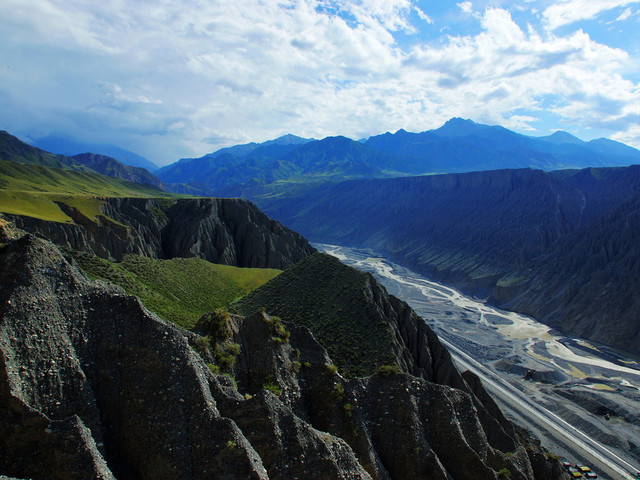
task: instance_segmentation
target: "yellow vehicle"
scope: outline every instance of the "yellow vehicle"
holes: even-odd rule
[[[577,470],[584,474],[587,473],[591,472],[591,470],[589,467],[585,466],[576,466]]]

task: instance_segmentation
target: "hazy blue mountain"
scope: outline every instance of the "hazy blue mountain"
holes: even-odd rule
[[[176,165],[184,163],[190,163],[196,160],[209,159],[214,159],[224,155],[232,155],[239,158],[245,157],[257,150],[267,147],[275,147],[274,151],[281,151],[276,147],[283,147],[282,151],[286,152],[298,145],[301,145],[315,140],[295,136],[291,134],[287,134],[278,138],[260,143],[251,142],[246,144],[242,144],[223,148],[198,158],[182,158],[173,164],[160,168],[158,173],[170,175]]]
[[[212,195],[252,197],[275,191],[282,186],[289,188],[296,183],[303,184],[342,180],[354,178],[378,178],[392,175],[387,171],[396,167],[397,158],[372,150],[367,146],[344,137],[328,137],[322,140],[304,141],[292,137],[286,137],[287,143],[267,142],[253,148],[245,155],[234,155],[229,151],[244,152],[246,145],[241,149],[227,149],[223,152],[216,152],[196,159],[182,160],[156,172],[159,178],[168,185],[169,190],[183,188],[184,184],[205,186],[207,192]],[[180,187],[174,187],[173,184],[180,184]]]
[[[158,169],[157,165],[145,158],[135,153],[113,145],[95,144],[73,140],[69,138],[57,136],[42,137],[30,143],[38,148],[61,155],[71,156],[87,152],[94,152],[117,159],[123,164],[147,169],[150,173]]]
[[[365,143],[372,148],[413,161],[412,173],[442,173],[476,171],[509,168],[536,168],[548,171],[566,168],[578,168],[608,166],[622,166],[640,162],[640,151],[614,141],[599,141],[585,142],[565,132],[557,132],[547,137],[531,137],[519,134],[500,126],[489,126],[458,118],[453,118],[437,129],[418,133],[412,133],[400,130],[394,134],[389,133],[371,137]]]
[[[70,157],[79,164],[85,165],[101,174],[116,178],[120,178],[138,183],[153,185],[164,190],[164,186],[160,180],[154,175],[144,168],[126,165],[111,157],[103,155],[91,153],[84,153]]]
[[[566,132],[557,132],[549,136],[537,138],[519,134],[500,126],[490,126],[459,118],[453,118],[437,129],[416,133],[401,130],[371,137],[365,140],[355,141],[342,137],[329,137],[322,140],[314,140],[288,135],[262,143],[251,143],[224,148],[199,158],[183,159],[155,172],[172,192],[196,191],[209,195],[240,196],[252,199],[264,197],[298,194],[307,188],[309,183],[333,182],[359,178],[397,177],[438,173],[454,173],[512,168],[532,168],[551,171],[560,169],[627,165],[640,162],[640,151],[614,141],[604,139],[585,142]]]
[[[566,144],[568,143],[573,144],[577,144],[581,145],[585,143],[585,142],[567,132],[561,131],[557,131],[548,136],[535,137],[539,140],[541,140],[556,144]]]

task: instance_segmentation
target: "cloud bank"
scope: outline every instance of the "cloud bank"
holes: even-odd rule
[[[637,28],[639,2],[570,0],[543,8],[531,0],[514,9],[475,7],[480,2],[463,2],[446,12],[431,11],[429,6],[406,0],[248,0],[241,2],[191,0],[168,2],[115,0],[110,2],[47,0],[8,0],[0,28],[0,128],[32,138],[54,134],[71,135],[86,141],[112,143],[135,151],[162,165],[186,156],[200,155],[230,144],[265,140],[287,133],[319,138],[337,133],[357,138],[401,128],[417,132],[438,126],[454,115],[540,134],[562,126],[576,134],[596,132],[640,147],[640,91],[638,61],[625,49],[596,41],[581,27],[560,36],[556,29],[608,12]],[[467,30],[456,29],[461,14],[475,23]]]

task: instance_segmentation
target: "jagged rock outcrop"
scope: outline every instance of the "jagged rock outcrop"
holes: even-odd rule
[[[77,209],[58,201],[59,208],[72,219],[73,223],[50,222],[31,217],[6,215],[19,228],[45,237],[59,245],[93,253],[101,257],[118,261],[127,253],[137,254],[155,258],[192,257],[196,256],[215,263],[245,267],[271,268],[284,269],[315,251],[303,237],[270,219],[251,203],[241,199],[217,199],[209,198],[170,200],[164,199],[125,198],[106,198],[101,206],[102,214],[93,219],[86,216]]]
[[[473,373],[458,373],[449,353],[426,323],[419,318],[407,304],[389,294],[372,276],[348,267],[332,256],[315,253],[234,304],[236,311],[247,313],[263,305],[267,311],[279,316],[291,329],[291,345],[296,348],[298,326],[308,327],[323,345],[332,352],[332,357],[347,377],[359,376],[346,381],[336,376],[329,384],[317,380],[328,375],[324,370],[300,371],[301,380],[295,387],[275,374],[276,369],[263,363],[246,368],[248,372],[260,371],[260,378],[270,377],[279,381],[285,396],[292,396],[291,406],[304,406],[302,416],[312,418],[314,424],[347,440],[360,459],[367,458],[365,467],[374,478],[413,478],[402,468],[407,468],[420,479],[420,472],[439,470],[434,466],[440,462],[442,474],[464,479],[475,470],[478,478],[493,478],[491,473],[482,473],[485,466],[511,469],[516,478],[532,478],[531,467],[526,460],[529,451],[538,451],[537,447],[525,451],[521,445],[531,443],[504,415]],[[425,419],[426,412],[419,409],[423,402],[434,405],[441,401],[456,403],[449,411],[466,412],[465,422],[473,422],[474,428],[459,434],[466,439],[461,443],[472,444],[466,436],[472,431],[481,436],[482,451],[466,452],[460,445],[456,461],[449,450],[438,451],[437,444],[455,444],[459,437],[448,442],[436,437],[439,423],[458,420],[442,420],[439,412]],[[395,430],[398,437],[414,431],[420,423],[419,432],[428,432],[426,445],[415,438],[402,447],[394,442],[392,453],[383,436]],[[234,372],[241,387],[247,374],[239,361]],[[461,459],[476,455],[484,467],[479,467],[471,459],[468,467],[459,467]],[[241,331],[234,337],[240,345],[240,351],[254,351],[255,345],[244,345]],[[368,334],[357,347],[352,341],[363,325]],[[410,449],[415,449],[432,458],[432,463],[411,456]],[[510,464],[500,452],[520,452],[511,458],[518,466]],[[367,411],[379,403],[385,407],[370,418]],[[371,425],[358,424],[362,418],[375,419]],[[366,431],[373,437],[360,437],[356,432]],[[397,389],[396,397],[388,398],[392,389]],[[383,412],[393,417],[382,422]],[[398,461],[400,449],[407,457]],[[379,386],[383,378],[388,391]],[[305,361],[304,349],[303,354],[298,361]],[[417,410],[412,410],[406,405],[414,405]],[[289,371],[286,364],[280,371]],[[360,405],[369,405],[361,412]]]
[[[0,253],[0,417],[0,474],[17,477],[66,479],[265,478],[354,478],[498,478],[497,471],[506,467],[516,479],[548,478],[554,463],[546,459],[536,475],[529,460],[539,449],[518,444],[510,456],[490,445],[472,394],[404,373],[345,380],[335,372],[326,353],[306,328],[291,326],[288,333],[276,319],[261,312],[245,317],[222,317],[223,322],[199,322],[194,333],[181,330],[151,315],[136,298],[125,295],[119,288],[89,281],[49,243],[28,235],[18,239],[3,238]],[[219,362],[213,342],[238,344],[237,361],[223,363],[237,379],[238,388],[225,376],[212,373]]]

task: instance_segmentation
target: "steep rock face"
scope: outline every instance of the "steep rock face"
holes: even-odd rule
[[[353,181],[319,188],[292,198],[281,197],[262,201],[261,208],[314,241],[374,249],[397,262],[477,297],[488,299],[491,304],[531,315],[539,320],[568,332],[635,353],[640,353],[640,334],[637,291],[640,284],[639,244],[640,232],[640,165],[621,168],[594,168],[546,173],[532,170],[505,170],[382,180]]]
[[[279,342],[273,336],[273,319],[261,312],[246,317],[233,316],[228,320],[231,326],[230,339],[238,344],[240,354],[232,369],[240,391],[255,396],[243,404],[239,417],[237,400],[218,405],[221,411],[233,418],[247,434],[264,461],[268,471],[275,478],[283,473],[283,466],[278,464],[281,440],[274,434],[274,424],[253,419],[256,411],[270,411],[267,417],[286,423],[291,421],[286,411],[265,407],[261,385],[268,384],[278,387],[280,400],[300,418],[304,419],[316,428],[343,439],[352,449],[363,468],[375,479],[410,478],[497,478],[496,471],[508,468],[513,478],[546,478],[555,463],[550,460],[537,477],[528,456],[541,451],[533,443],[524,448],[524,436],[514,440],[502,451],[492,445],[480,411],[483,407],[473,393],[402,373],[384,373],[347,380],[335,372],[325,350],[313,338],[307,328],[290,325],[290,342]],[[288,460],[288,478],[308,478],[309,473],[304,454]],[[219,329],[206,328],[201,322],[194,329],[215,339]],[[296,440],[296,451],[303,452]],[[456,369],[452,364],[442,368]],[[561,473],[553,478],[564,478]]]
[[[268,478],[263,462],[237,424],[218,410],[219,402],[244,402],[243,398],[225,377],[215,377],[189,345],[189,335],[147,313],[135,297],[126,296],[117,288],[92,283],[66,261],[51,244],[27,236],[4,247],[0,255],[4,275],[0,280],[0,405],[0,473],[20,477],[73,479],[92,478],[186,478]],[[318,478],[368,478],[346,444],[330,435],[325,437],[299,419],[293,419],[302,432],[292,432],[318,448],[305,450],[311,468],[318,462]],[[264,404],[274,404],[271,410],[283,409],[282,403],[264,391]],[[320,467],[321,463],[330,466],[331,476]],[[322,454],[335,452],[329,461]]]
[[[446,386],[466,393],[475,411],[474,421],[478,421],[486,441],[493,449],[505,452],[517,450],[521,437],[483,388],[475,376],[467,373],[470,383],[458,372],[449,353],[426,323],[419,318],[407,304],[392,296],[371,276],[348,267],[335,258],[325,254],[316,253],[283,273],[236,303],[235,308],[242,313],[253,311],[261,305],[269,312],[280,317],[289,326],[301,325],[310,329],[322,345],[326,347],[339,368],[348,377],[374,374],[384,364],[428,383]],[[315,386],[313,398],[332,398],[332,390]],[[324,430],[333,423],[321,415],[319,420]],[[291,343],[296,345],[293,333]],[[367,333],[361,334],[363,326]]]
[[[237,390],[226,376],[214,374],[201,358],[211,359],[209,349],[196,353],[204,338],[197,333],[182,331],[152,316],[135,298],[124,295],[121,289],[89,281],[49,243],[27,236],[17,240],[3,239],[0,261],[4,273],[0,282],[0,474],[17,477],[67,479],[101,478],[138,479],[263,478],[360,479],[421,478],[464,479],[469,478],[498,479],[497,471],[506,467],[516,479],[550,478],[554,463],[540,455],[536,474],[528,458],[540,451],[534,446],[516,446],[509,457],[490,444],[470,393],[405,374],[378,375],[346,381],[333,370],[328,356],[306,328],[292,326],[288,335],[275,319],[261,312],[245,317],[230,317],[222,330],[202,321],[194,330],[207,335],[208,341],[233,341],[239,345],[238,359],[231,368],[238,381]],[[277,396],[263,388],[267,383],[280,389]]]
[[[59,207],[75,222],[67,224],[45,221],[30,217],[18,216],[8,216],[19,228],[47,237],[57,244],[83,251],[92,252],[101,257],[119,261],[127,252],[157,258],[200,257],[212,262],[243,267],[261,267],[283,269],[310,254],[313,249],[304,238],[270,219],[249,202],[237,199],[194,199],[168,200],[133,198],[106,198],[101,208],[103,213],[94,219],[88,218],[76,209],[60,202]]]
[[[261,207],[272,216],[314,241],[371,248],[387,254],[397,261],[426,273],[441,281],[452,282],[477,295],[488,295],[500,278],[517,269],[526,268],[532,258],[545,252],[561,236],[574,230],[579,224],[582,196],[576,188],[545,172],[523,169],[376,180],[351,181],[321,188],[295,199],[275,199],[261,201]]]

